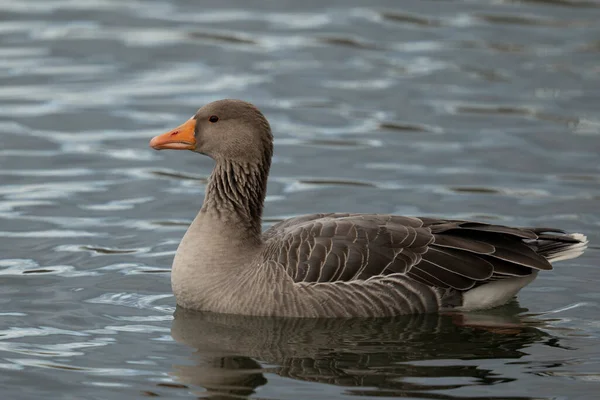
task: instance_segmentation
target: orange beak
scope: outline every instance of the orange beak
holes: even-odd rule
[[[150,144],[151,147],[157,150],[165,149],[184,150],[194,150],[196,146],[195,131],[196,123],[196,119],[191,119],[180,126],[168,132],[151,139]]]

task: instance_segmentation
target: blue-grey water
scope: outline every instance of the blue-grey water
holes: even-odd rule
[[[187,398],[334,399],[396,397],[427,399],[596,399],[600,390],[600,22],[600,2],[593,0],[373,0],[274,1],[0,0],[0,398],[5,399],[86,399]],[[592,246],[582,257],[559,264],[522,291],[518,302],[489,312],[449,316],[429,315],[377,321],[291,321],[177,312],[168,279],[176,246],[201,204],[212,161],[190,152],[151,151],[148,139],[182,123],[203,104],[223,97],[253,101],[270,119],[277,141],[265,213],[265,227],[286,216],[323,211],[377,212],[479,219],[503,224],[553,226],[587,234]]]

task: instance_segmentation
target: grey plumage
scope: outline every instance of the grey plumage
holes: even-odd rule
[[[470,221],[374,214],[349,214],[339,213],[306,215],[284,220],[261,234],[261,220],[272,151],[272,136],[268,122],[254,106],[238,100],[224,100],[202,107],[192,120],[173,131],[151,140],[154,148],[189,149],[212,157],[217,162],[208,183],[204,204],[179,246],[173,265],[172,284],[178,304],[188,308],[226,313],[302,317],[373,317],[432,312],[447,309],[477,309],[502,305],[534,278],[538,271],[552,269],[550,261],[573,258],[584,252],[587,241],[582,234],[568,234],[554,228],[516,228]]]
[[[500,279],[515,276],[528,276],[535,270],[547,270],[553,268],[545,257],[570,247],[574,242],[572,237],[565,235],[542,236],[546,239],[537,240],[546,232],[465,221],[369,214],[315,214],[290,219],[275,225],[265,232],[263,236],[266,249],[263,258],[277,262],[295,282],[313,283],[364,280],[374,277],[402,274],[430,286],[466,290],[486,282],[491,278]],[[545,247],[540,247],[541,240],[546,242]]]

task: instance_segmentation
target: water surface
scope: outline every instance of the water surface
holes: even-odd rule
[[[82,399],[211,396],[215,398],[324,399],[398,397],[432,399],[484,398],[541,399],[592,399],[600,389],[600,213],[600,3],[590,0],[390,1],[209,1],[31,0],[24,2],[0,0],[0,387],[5,399]],[[288,321],[176,312],[169,282],[170,266],[177,244],[201,204],[212,161],[188,152],[153,152],[147,140],[185,121],[199,106],[222,97],[253,101],[269,117],[277,140],[265,214],[265,226],[293,214],[334,211],[373,212],[475,219],[505,224],[554,226],[587,234],[593,246],[582,257],[560,264],[523,291],[517,303],[486,313],[449,316],[418,316],[378,321]]]

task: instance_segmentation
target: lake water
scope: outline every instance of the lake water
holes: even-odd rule
[[[427,399],[596,399],[600,390],[600,4],[596,0],[366,1],[251,1],[0,0],[0,392],[3,399],[80,399],[189,398],[334,399],[396,397]],[[147,147],[150,138],[182,123],[203,104],[221,98],[239,98],[256,103],[270,119],[277,139],[265,213],[265,226],[290,215],[334,211],[373,212],[477,219],[512,225],[554,226],[587,234],[592,246],[582,257],[559,264],[520,293],[519,301],[489,312],[449,316],[428,315],[377,321],[294,321],[176,312],[168,275],[176,246],[201,204],[212,160],[187,152],[156,152]]]

